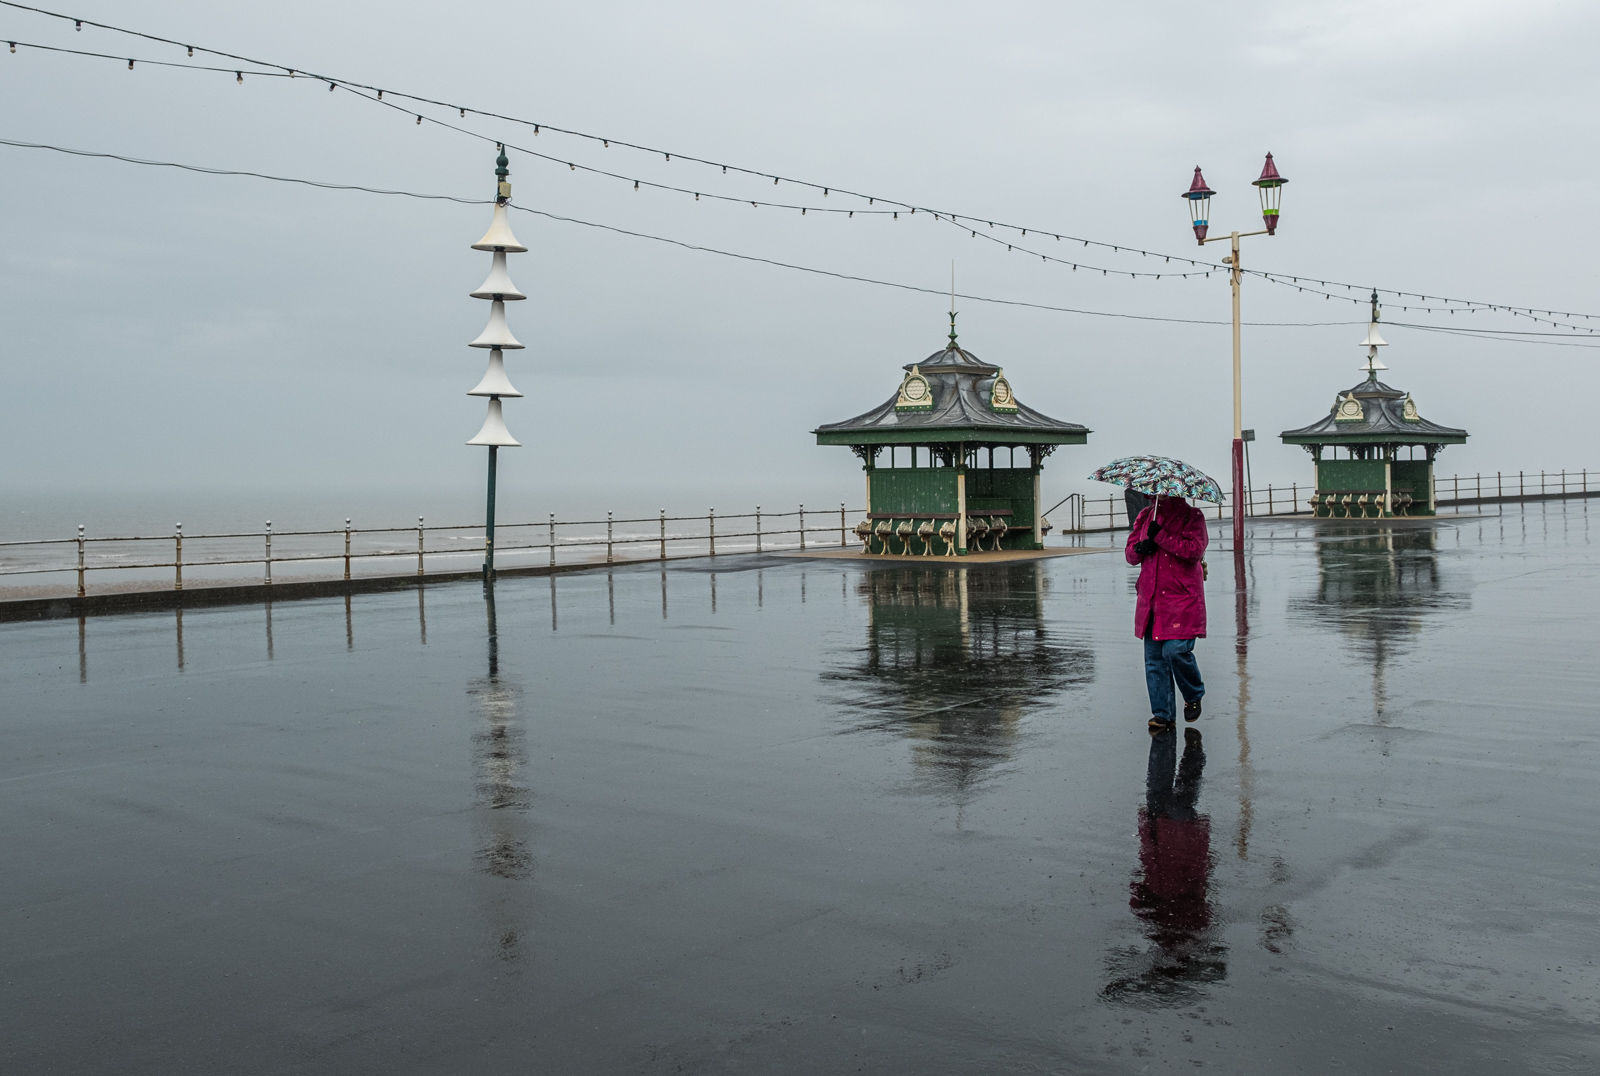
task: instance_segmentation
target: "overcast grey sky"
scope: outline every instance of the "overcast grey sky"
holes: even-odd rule
[[[59,0],[66,12],[360,81],[895,198],[1180,255],[1195,250],[1180,194],[1198,163],[1215,189],[1213,229],[1259,226],[1253,180],[1268,149],[1289,179],[1279,236],[1247,240],[1245,266],[1466,298],[1600,313],[1593,269],[1599,7],[1580,2],[1052,3],[567,3]],[[471,298],[489,258],[468,248],[488,223],[488,209],[206,176],[0,146],[3,459],[7,508],[116,493],[202,506],[207,495],[267,503],[301,490],[353,502],[381,493],[422,513],[477,503],[484,451],[467,447],[484,407],[464,394],[482,374],[484,354],[464,346],[484,325],[487,304]],[[809,429],[873,407],[945,336],[945,299],[777,269],[519,214],[513,277],[531,298],[509,312],[526,349],[507,358],[524,399],[507,403],[507,424],[527,447],[503,455],[504,515],[859,500],[859,464],[846,450],[815,447]],[[210,166],[473,197],[491,193],[493,147],[314,83],[172,70],[22,50],[0,54],[0,137]],[[1130,281],[1043,264],[919,215],[841,220],[642,190],[512,153],[516,202],[529,207],[752,255],[942,289],[954,258],[961,292],[1112,312],[1225,321],[1226,279]],[[1049,461],[1046,491],[1063,496],[1098,462],[1140,450],[1177,455],[1224,477],[1230,420],[1228,328],[1062,314],[961,300],[961,343],[1005,369],[1024,402],[1096,432]],[[1592,416],[1600,350],[1486,341],[1394,328],[1384,360],[1427,417],[1473,434],[1442,457],[1442,472],[1600,465]],[[1256,482],[1308,480],[1308,458],[1271,435],[1316,419],[1358,376],[1364,309],[1250,281],[1246,320],[1352,324],[1246,330],[1245,424],[1257,428]],[[619,172],[696,189],[833,207],[845,200],[488,120],[470,128]],[[0,8],[0,37],[154,60],[187,60],[180,50]],[[1085,262],[1154,272],[1150,259],[1077,248]],[[1477,313],[1433,320],[1523,330],[1542,326]]]

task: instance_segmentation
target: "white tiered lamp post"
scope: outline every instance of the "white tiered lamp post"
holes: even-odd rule
[[[488,461],[485,554],[483,573],[486,584],[494,579],[494,540],[497,452],[499,447],[519,447],[520,443],[509,432],[503,418],[501,398],[523,396],[510,383],[504,369],[503,350],[525,347],[512,336],[506,323],[504,302],[526,299],[511,281],[507,272],[506,254],[526,252],[527,248],[517,241],[509,226],[507,207],[511,193],[507,158],[502,144],[496,164],[497,188],[492,221],[487,233],[471,248],[494,253],[489,278],[470,296],[491,301],[489,325],[469,346],[490,349],[488,368],[480,382],[468,395],[488,398],[487,416],[482,428],[467,444],[488,446]]]

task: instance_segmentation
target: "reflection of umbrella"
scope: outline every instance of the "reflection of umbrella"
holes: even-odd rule
[[[1159,456],[1134,456],[1115,460],[1091,473],[1089,479],[1131,488],[1139,492],[1156,496],[1187,497],[1218,503],[1222,503],[1223,495],[1217,482],[1199,470],[1181,461]]]

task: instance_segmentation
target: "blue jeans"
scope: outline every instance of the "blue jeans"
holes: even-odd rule
[[[1159,640],[1147,637],[1144,641],[1145,666],[1152,716],[1167,721],[1175,720],[1174,680],[1185,701],[1195,701],[1204,695],[1204,687],[1194,654],[1195,639]]]

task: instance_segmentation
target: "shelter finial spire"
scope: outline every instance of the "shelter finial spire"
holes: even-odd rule
[[[1379,332],[1378,325],[1380,317],[1378,294],[1375,288],[1371,294],[1371,309],[1368,336],[1361,344],[1368,349],[1368,358],[1361,368],[1368,373],[1368,380],[1377,381],[1377,371],[1388,368],[1377,359],[1378,346],[1386,346],[1386,342]]]
[[[949,316],[950,320],[949,349],[957,349],[957,335],[955,325],[957,313],[954,302],[955,296],[955,264],[952,260],[951,275],[951,295]]]

